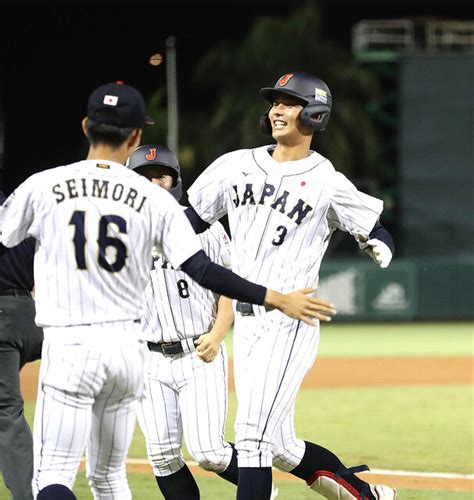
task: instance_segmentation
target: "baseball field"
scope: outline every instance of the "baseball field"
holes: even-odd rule
[[[400,499],[468,500],[474,497],[474,324],[468,322],[440,323],[340,324],[336,320],[333,324],[323,325],[319,355],[316,364],[306,378],[297,400],[296,425],[299,436],[333,450],[349,466],[367,463],[372,471],[360,475],[370,482],[382,482],[398,488]],[[138,427],[129,455],[128,474],[134,498],[161,498],[147,462],[143,437]],[[188,456],[204,499],[231,499],[235,497],[235,487],[216,476],[196,468]],[[274,482],[279,491],[278,499],[314,499],[318,496],[293,476],[274,471]],[[28,421],[32,424],[39,362],[23,368],[21,379]],[[74,491],[79,499],[92,499],[82,469],[78,476]],[[226,438],[232,440],[236,402],[230,379],[230,402]],[[9,498],[7,491],[0,480],[0,499]],[[230,334],[226,341],[232,354]]]

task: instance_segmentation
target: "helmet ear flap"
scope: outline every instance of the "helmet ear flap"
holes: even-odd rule
[[[267,135],[271,135],[272,131],[272,129],[269,117],[268,110],[267,112],[263,114],[260,118],[260,127],[263,134]]]
[[[172,187],[171,191],[170,189],[170,195],[171,193],[178,202],[179,202],[182,196],[182,181],[180,176],[178,176],[178,178],[176,182],[176,185]]]
[[[308,127],[314,131],[324,131],[328,122],[331,110],[330,106],[317,104],[319,105],[309,105],[304,108],[301,112],[299,117],[302,124]],[[314,118],[314,115],[319,115],[318,118]]]

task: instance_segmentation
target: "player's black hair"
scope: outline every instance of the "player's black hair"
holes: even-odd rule
[[[87,126],[87,136],[90,143],[93,147],[99,144],[104,144],[116,149],[120,147],[130,136],[134,129],[132,128],[123,128],[112,125],[97,122],[89,119]],[[106,112],[107,110],[100,110]]]

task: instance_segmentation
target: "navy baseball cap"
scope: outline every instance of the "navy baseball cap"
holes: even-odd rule
[[[88,100],[87,117],[94,122],[124,128],[143,128],[145,124],[152,125],[155,121],[146,115],[145,101],[141,93],[135,88],[120,81],[113,83],[108,83],[97,88],[92,92]]]

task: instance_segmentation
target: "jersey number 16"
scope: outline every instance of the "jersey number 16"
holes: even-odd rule
[[[124,267],[127,256],[127,249],[124,243],[119,239],[114,237],[108,236],[108,228],[110,224],[114,224],[118,229],[119,233],[126,234],[127,230],[126,224],[126,220],[119,216],[115,215],[103,215],[99,221],[99,228],[97,244],[98,244],[98,265],[109,272],[118,272]],[[75,231],[73,241],[75,249],[75,257],[78,269],[87,270],[85,249],[86,241],[85,231],[86,211],[75,211],[72,216],[69,225],[75,226]],[[107,247],[111,247],[116,250],[114,262],[109,262],[106,258]]]

